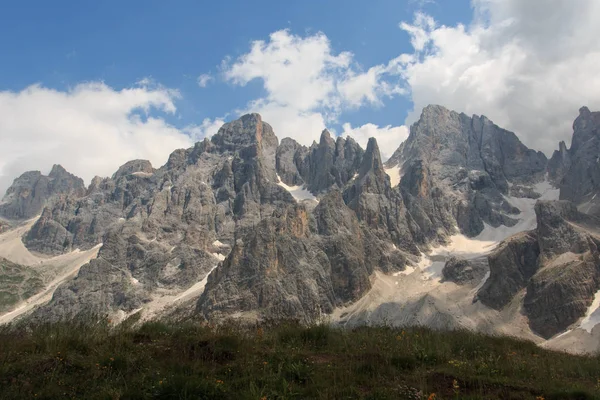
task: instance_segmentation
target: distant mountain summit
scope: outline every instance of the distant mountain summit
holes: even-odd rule
[[[27,219],[38,215],[50,200],[62,195],[67,195],[82,196],[85,192],[85,186],[82,179],[73,175],[68,172],[60,165],[54,165],[51,170],[48,176],[44,176],[38,171],[30,171],[23,174],[14,181],[7,191],[0,205],[0,215],[12,219]]]

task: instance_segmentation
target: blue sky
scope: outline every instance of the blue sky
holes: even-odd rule
[[[377,137],[383,158],[389,156],[408,135],[410,124],[417,120],[423,106],[434,103],[468,114],[486,115],[497,124],[516,133],[526,145],[551,155],[560,139],[570,143],[573,121],[582,105],[600,110],[600,80],[596,69],[600,62],[600,1],[580,0],[575,8],[570,0],[505,0],[253,1],[200,2],[196,1],[25,1],[2,2],[0,19],[0,193],[20,174],[28,170],[48,171],[56,162],[88,181],[95,175],[110,176],[122,163],[135,158],[148,159],[158,168],[175,148],[190,147],[193,142],[214,134],[223,123],[247,112],[260,112],[280,138],[289,136],[308,146],[326,127],[338,135],[351,135],[364,147],[369,137]],[[199,77],[205,76],[205,85],[199,85]]]
[[[248,51],[252,40],[268,39],[270,32],[285,29],[298,36],[321,31],[327,35],[335,52],[351,51],[360,65],[367,67],[385,62],[398,54],[411,51],[408,35],[397,26],[402,21],[411,21],[416,10],[425,10],[441,22],[449,25],[469,21],[471,17],[470,4],[466,0],[421,4],[413,1],[383,0],[371,2],[359,1],[235,1],[215,2],[183,1],[125,1],[78,2],[61,0],[52,2],[33,1],[11,2],[0,15],[0,43],[6,62],[0,63],[0,89],[18,91],[34,83],[63,90],[85,81],[102,81],[114,88],[128,87],[143,78],[150,77],[160,84],[180,90],[182,97],[176,102],[180,119],[170,118],[170,122],[179,126],[226,115],[243,106],[264,91],[258,80],[242,88],[218,81],[202,89],[197,84],[197,77],[204,73],[218,74],[221,62],[227,55],[234,58]],[[343,114],[341,121],[356,124],[371,122],[383,125],[402,123],[411,104],[406,96],[397,96],[384,107],[366,107]]]

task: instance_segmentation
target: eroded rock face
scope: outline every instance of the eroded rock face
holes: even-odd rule
[[[451,257],[444,265],[442,272],[443,281],[453,282],[460,285],[479,283],[484,277],[487,270],[487,264],[485,259],[468,260],[456,257]]]
[[[127,313],[162,291],[184,290],[201,280],[218,262],[223,250],[234,242],[234,231],[253,228],[264,216],[295,203],[291,195],[276,183],[275,156],[278,142],[270,126],[262,121],[258,114],[250,114],[225,125],[211,139],[196,144],[192,149],[174,151],[165,166],[155,171],[146,161],[136,161],[125,164],[110,178],[95,178],[83,197],[60,199],[47,208],[25,238],[25,243],[30,249],[51,254],[58,254],[78,248],[85,249],[103,243],[98,259],[83,267],[78,278],[56,292],[51,303],[36,314],[52,319],[70,318],[88,311],[97,314],[101,310],[108,313],[118,310]],[[140,284],[132,286],[132,279]]]
[[[489,277],[477,294],[477,298],[490,308],[500,309],[507,305],[519,291],[526,287],[529,281],[539,268],[538,261],[540,250],[536,232],[523,232],[504,240],[488,258],[490,273]]]
[[[323,198],[311,215],[303,205],[295,205],[275,212],[252,229],[241,232],[229,256],[209,277],[206,288],[198,303],[197,309],[206,319],[215,320],[235,316],[253,320],[294,318],[306,323],[314,322],[337,307],[361,297],[371,286],[369,277],[375,269],[391,272],[404,269],[406,262],[404,254],[370,235],[364,235],[367,231],[360,223],[355,213],[346,206],[339,191],[332,191]]]
[[[554,262],[549,263],[528,282],[527,293],[524,300],[524,308],[529,319],[529,324],[533,331],[539,333],[542,337],[549,338],[563,331],[583,317],[593,301],[594,295],[600,287],[600,277],[598,251],[579,254],[569,254]]]
[[[358,219],[371,229],[371,232],[381,238],[390,240],[402,249],[416,255],[420,254],[412,234],[420,239],[420,232],[405,208],[400,193],[392,189],[389,177],[384,171],[378,146],[375,138],[370,138],[357,176],[344,192],[344,200],[357,215]]]
[[[173,289],[185,288],[202,279],[219,261],[208,252],[183,244],[172,247],[157,241],[149,241],[133,233],[128,233],[128,226],[105,235],[103,244],[96,259],[81,267],[76,278],[58,287],[49,303],[39,308],[34,312],[33,319],[52,322],[89,317],[109,317],[117,311],[127,314],[152,301],[156,294]]]
[[[210,276],[204,293],[198,303],[198,310],[206,319],[215,320],[234,315],[246,317],[252,320],[270,318],[297,318],[308,323],[317,321],[322,315],[332,312],[334,308],[358,299],[371,288],[369,277],[375,270],[394,272],[405,268],[411,253],[419,254],[407,225],[400,195],[392,190],[387,176],[384,172],[376,142],[373,138],[369,143],[356,176],[347,187],[343,195],[336,190],[331,190],[310,213],[303,205],[288,206],[285,210],[276,210],[271,217],[260,222],[250,230],[239,231],[233,248],[228,258]],[[390,240],[398,246],[392,247]],[[321,143],[327,143],[327,137]]]
[[[600,215],[600,199],[597,195],[600,191],[600,164],[599,160],[600,148],[600,112],[592,112],[586,107],[582,107],[579,111],[579,115],[573,125],[573,134],[571,147],[568,151],[564,142],[560,143],[559,150],[555,151],[549,163],[548,171],[550,175],[559,186],[561,190],[560,196],[561,200],[568,200],[576,204],[581,212],[596,215]]]
[[[48,176],[44,176],[38,171],[30,171],[23,174],[15,180],[11,186],[7,191],[0,205],[0,215],[9,219],[27,219],[39,215],[45,205],[56,198],[65,196],[76,197],[82,196],[85,192],[85,188],[83,180],[69,173],[61,165],[54,165],[51,170]]]
[[[314,143],[309,148],[300,145],[292,139],[284,139],[278,149],[277,156],[277,166],[279,174],[283,182],[289,185],[303,185],[315,195],[326,192],[331,189],[343,189],[348,182],[352,180],[358,171],[364,151],[352,138],[346,138],[338,137],[335,141],[328,131],[324,130],[321,135],[319,143]]]
[[[146,175],[150,175],[154,173],[154,169],[149,161],[145,160],[132,160],[121,166],[113,176],[112,179],[114,180],[127,175],[131,174]]]
[[[500,309],[506,306],[521,290],[525,290],[523,308],[528,317],[531,329],[545,338],[549,338],[563,331],[584,316],[593,299],[595,293],[600,287],[600,254],[598,247],[600,240],[596,233],[600,220],[579,213],[573,203],[566,201],[538,201],[535,207],[537,222],[537,230],[520,233],[504,241],[489,257],[490,277],[477,294],[477,298],[490,307]]]
[[[474,236],[483,230],[484,222],[494,227],[502,225],[511,226],[517,222],[513,216],[519,213],[502,196],[510,193],[510,184],[531,184],[542,180],[545,173],[547,161],[543,153],[531,150],[524,146],[513,133],[500,128],[485,117],[471,117],[448,110],[440,106],[429,106],[424,109],[419,121],[413,125],[408,140],[403,143],[386,164],[388,168],[400,166],[403,173],[400,185],[406,206],[428,241],[443,238],[454,231],[456,225],[465,235]],[[519,190],[511,195],[521,195]]]

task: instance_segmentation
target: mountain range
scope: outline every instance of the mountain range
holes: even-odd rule
[[[89,186],[57,164],[47,176],[32,170],[15,179],[0,204],[0,322],[25,321],[49,322],[94,316],[118,323],[136,314],[142,321],[154,318],[197,319],[217,323],[231,319],[248,322],[294,319],[308,324],[325,320],[343,326],[386,323],[399,326],[424,325],[438,329],[465,329],[524,337],[544,346],[576,352],[599,351],[600,345],[600,272],[600,114],[583,107],[574,123],[570,149],[562,141],[551,158],[526,147],[515,134],[499,127],[484,116],[470,116],[430,104],[411,127],[409,136],[385,163],[374,138],[363,148],[350,137],[333,137],[326,129],[309,148],[289,138],[279,140],[270,125],[255,113],[225,124],[216,134],[188,148],[175,150],[159,169],[146,160],[133,160],[120,167],[111,177],[95,177]]]

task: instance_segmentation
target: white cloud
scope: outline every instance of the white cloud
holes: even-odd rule
[[[211,119],[209,118],[205,118],[200,125],[191,125],[184,128],[183,131],[188,135],[189,135],[194,142],[200,141],[205,138],[209,138],[213,135],[216,134],[225,122],[222,118]]]
[[[365,105],[380,105],[382,98],[398,94],[402,91],[395,83],[386,81],[390,72],[387,65],[374,66],[365,72],[353,62],[353,55],[348,52],[334,53],[328,39],[322,32],[304,37],[291,34],[287,29],[271,33],[268,41],[259,40],[252,43],[250,51],[233,61],[229,58],[223,59],[222,67],[224,78],[236,85],[244,85],[255,79],[261,79],[267,94],[263,97],[252,101],[240,112],[259,112],[273,127],[276,133],[281,137],[289,136],[304,144],[309,144],[314,140],[318,140],[320,133],[327,124],[335,123],[342,111],[350,110]]]
[[[342,136],[351,136],[365,149],[370,137],[376,137],[382,158],[384,161],[388,159],[402,142],[408,137],[409,131],[406,126],[396,126],[394,127],[390,125],[382,127],[369,123],[363,125],[359,127],[352,128],[351,124],[345,123],[343,126]]]
[[[200,87],[203,88],[207,87],[210,82],[214,80],[214,78],[209,74],[202,74],[197,78],[197,82]]]
[[[415,122],[424,106],[434,103],[471,114],[484,114],[501,126],[516,132],[528,146],[550,154],[560,140],[570,141],[572,130],[571,126],[580,106],[587,105],[593,109],[600,109],[600,75],[596,72],[600,61],[600,42],[596,39],[600,34],[600,2],[593,0],[580,0],[576,2],[569,0],[473,0],[474,18],[469,26],[439,26],[430,17],[418,12],[413,23],[402,23],[401,28],[408,32],[415,51],[396,60],[394,64],[410,89],[415,111],[410,114],[407,123]]]
[[[69,171],[89,181],[94,175],[109,176],[121,165],[129,160],[138,158],[149,159],[155,167],[162,165],[174,149],[188,147],[193,143],[190,137],[150,113],[153,109],[171,114],[176,111],[174,100],[179,96],[178,92],[158,86],[148,86],[150,81],[141,81],[136,87],[116,90],[102,83],[89,83],[81,84],[67,91],[58,91],[38,85],[31,86],[19,92],[4,91],[0,92],[0,177],[0,191],[2,195],[15,177],[28,170],[38,170],[47,173],[54,163],[60,163]]]

